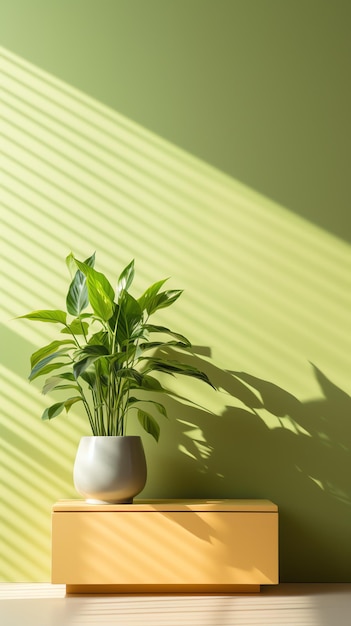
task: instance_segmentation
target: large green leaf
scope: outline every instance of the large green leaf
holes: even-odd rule
[[[160,289],[163,285],[168,279],[166,278],[155,283],[148,288],[142,295],[138,300],[142,311],[146,310],[149,312],[153,307],[154,300],[158,293]]]
[[[38,321],[52,323],[61,323],[65,325],[66,323],[67,316],[66,312],[59,310],[37,310],[22,316],[18,317],[21,318],[29,319],[34,321]]]
[[[82,311],[83,310],[88,307],[89,303],[88,293],[86,285],[86,278],[84,274],[78,269],[70,285],[66,298],[66,306],[68,313],[74,316],[79,316]]]
[[[215,389],[214,385],[211,382],[207,374],[201,371],[195,367],[187,364],[183,364],[177,361],[168,361],[155,358],[150,358],[146,357],[142,360],[146,360],[147,366],[146,372],[154,371],[158,371],[169,374],[174,375],[182,375],[192,377],[206,383]]]
[[[164,292],[157,294],[152,300],[146,307],[148,314],[151,315],[160,309],[165,308],[169,306],[175,302],[180,296],[183,292],[183,290],[169,290]]]
[[[117,325],[116,332],[117,341],[120,346],[126,346],[130,341],[134,341],[136,334],[142,320],[142,312],[139,304],[137,300],[127,292],[124,292],[123,298],[121,300],[119,306],[119,312],[116,321]]]
[[[68,313],[74,316],[79,316],[84,309],[89,305],[89,301],[85,275],[78,269],[75,274],[68,291],[66,299],[66,306]],[[95,259],[95,252],[93,255],[83,262],[90,267],[94,267]],[[66,263],[71,267],[71,261],[75,262],[72,253],[66,258]]]
[[[74,346],[73,340],[66,339],[68,340],[64,340],[58,341],[56,340],[47,345],[33,353],[31,357],[31,366],[32,368],[40,361],[49,355],[57,351],[59,347],[66,344],[69,345]]]
[[[146,432],[153,436],[156,441],[159,441],[160,428],[158,424],[153,416],[147,412],[143,410],[139,409],[138,412],[138,419],[140,423]]]
[[[123,291],[127,291],[131,285],[133,281],[134,277],[134,260],[132,260],[123,270],[120,275],[118,279],[118,286],[117,288],[118,294],[119,297]]]
[[[101,273],[81,262],[75,259],[79,268],[86,277],[89,300],[91,306],[95,314],[104,321],[108,321],[112,316],[114,309],[114,298],[115,296],[114,291],[107,278]]]

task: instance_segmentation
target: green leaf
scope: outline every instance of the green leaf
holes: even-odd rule
[[[119,297],[123,291],[127,291],[131,285],[133,281],[134,277],[134,260],[132,260],[123,270],[120,275],[118,281],[118,286],[117,288],[118,294]]]
[[[100,345],[105,346],[106,349],[109,353],[110,349],[109,338],[109,334],[105,331],[102,330],[98,332],[93,334],[89,340],[88,345]]]
[[[123,363],[127,364],[133,361],[137,349],[135,345],[130,345],[127,350],[123,350],[122,352],[116,352],[111,355],[111,363],[115,364],[116,370],[120,369],[121,365],[123,365]]]
[[[160,289],[163,285],[168,279],[166,278],[155,283],[149,287],[142,295],[138,300],[142,311],[147,310],[149,312],[153,307],[154,300]]]
[[[78,269],[75,274],[68,291],[66,299],[66,306],[68,313],[74,316],[79,316],[84,309],[89,305],[89,301],[85,275]],[[95,253],[83,262],[90,267],[93,267],[95,262]],[[66,260],[66,262],[71,268],[71,261],[75,262],[73,256],[69,255]]]
[[[154,358],[149,358],[145,357],[145,361],[148,363],[146,372],[154,371],[158,371],[169,374],[174,375],[182,375],[192,377],[206,383],[215,389],[215,388],[206,374],[195,367],[187,364],[183,364],[176,361],[169,361],[161,360]]]
[[[89,344],[79,351],[79,356],[86,357],[96,357],[105,356],[109,354],[109,352],[105,345],[99,344]]]
[[[98,357],[99,359],[98,355],[93,357],[87,357],[76,362],[73,367],[73,373],[76,380],[81,376],[90,365],[95,362]]]
[[[38,321],[52,323],[59,323],[66,324],[67,315],[64,311],[58,310],[38,310],[19,317],[19,319],[23,318],[28,319],[35,321]]]
[[[160,309],[165,308],[169,306],[175,302],[180,296],[183,292],[183,290],[170,290],[161,293],[155,296],[151,303],[145,308],[150,316],[151,315]]]
[[[149,403],[154,405],[155,407],[164,417],[168,418],[168,416],[165,408],[163,404],[160,403],[153,400],[137,399],[139,398],[133,397],[129,397],[128,404],[132,405],[138,403]]]
[[[150,333],[156,333],[167,334],[177,339],[181,342],[187,345],[187,347],[191,347],[191,344],[189,340],[183,335],[175,332],[163,326],[154,325],[150,324],[145,324],[144,327],[145,330]]]
[[[42,420],[48,420],[52,419],[61,413],[65,408],[66,410],[67,414],[73,404],[77,402],[82,400],[81,396],[76,396],[66,400],[63,402],[56,403],[45,409],[41,417]]]
[[[116,333],[117,342],[120,346],[127,345],[132,341],[134,341],[142,320],[142,312],[139,304],[137,300],[127,292],[124,292],[124,295],[120,302],[118,314],[116,318],[115,324],[117,324]]]
[[[34,380],[38,376],[40,376],[48,372],[63,366],[67,366],[67,362],[52,364],[51,361],[55,359],[60,356],[67,356],[67,350],[59,350],[45,357],[35,364],[30,373],[29,378],[30,381]],[[47,367],[50,362],[50,364],[51,370],[48,370]],[[56,367],[51,367],[54,365]]]
[[[76,361],[73,366],[73,373],[76,380],[94,363],[105,356],[106,356],[107,352],[104,346],[86,346],[85,350],[80,351],[79,355],[83,357]]]
[[[91,390],[92,389],[96,389],[97,380],[97,376],[95,370],[91,369],[92,370],[86,370],[82,371],[80,375],[83,380],[87,383]]]
[[[64,406],[66,410],[67,414],[73,405],[74,404],[80,401],[82,401],[82,397],[80,396],[76,396],[68,399],[64,402]]]
[[[138,371],[131,368],[122,368],[117,370],[115,374],[117,378],[122,378],[136,381],[139,387],[142,383],[142,375]]]
[[[57,351],[59,347],[66,344],[73,346],[75,342],[68,340],[54,341],[33,353],[31,357],[31,367],[33,368],[36,364],[47,356]]]
[[[89,367],[99,360],[100,363],[103,364],[105,360],[106,352],[105,348],[102,346],[88,346],[80,352],[87,355],[83,358],[78,360],[73,366],[73,372],[75,379],[82,375]]]
[[[140,409],[138,411],[138,419],[140,423],[146,432],[153,436],[156,441],[159,441],[160,428],[154,417],[150,414]]]
[[[70,254],[66,257],[65,261],[71,277],[72,278],[77,270],[77,267],[75,261],[74,256],[72,252],[70,252]]]
[[[115,307],[114,300],[115,295],[112,287],[107,279],[104,275],[76,259],[75,260],[79,268],[86,277],[89,300],[91,306],[95,314],[104,321],[108,321],[112,316]]]
[[[81,318],[76,318],[66,327],[64,327],[61,331],[62,334],[70,334],[74,336],[77,335],[82,335],[86,336],[88,334],[89,330],[89,325],[87,322],[83,322]],[[93,318],[92,314],[88,316]]]
[[[156,342],[147,341],[149,342],[139,344],[139,349],[144,352],[148,350],[151,350],[159,348],[165,348],[169,347],[176,348],[183,350],[188,350],[189,346],[189,344],[172,340],[173,341],[163,342]]]
[[[168,418],[167,412],[166,409],[163,404],[156,402],[152,400],[150,400],[146,402],[152,403],[155,407],[164,417]]]
[[[79,316],[82,311],[83,310],[88,307],[89,303],[88,293],[86,285],[86,278],[82,272],[78,270],[75,275],[69,287],[66,299],[66,306],[68,313],[74,316]]]
[[[75,381],[75,380],[74,376],[72,372],[62,372],[57,375],[60,379],[71,381]]]
[[[73,388],[78,390],[78,389],[77,385],[71,384],[63,384],[63,377],[61,376],[54,376],[47,379],[42,389],[42,393],[45,395],[56,389],[60,389]],[[74,381],[74,376],[73,379]]]
[[[64,409],[64,402],[58,402],[60,403],[56,403],[45,409],[41,417],[42,420],[49,420],[55,417],[61,413]]]
[[[96,255],[95,251],[91,256],[84,261],[85,264],[93,268],[95,264],[95,253]]]
[[[50,373],[54,370],[58,369],[62,367],[66,367],[68,363],[64,362],[58,362],[54,363],[51,363],[43,368],[40,372],[38,372],[35,376],[29,377],[30,382],[32,382],[37,377],[46,375]]]

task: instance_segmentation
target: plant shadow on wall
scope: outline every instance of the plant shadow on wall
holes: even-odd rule
[[[277,503],[280,511],[280,533],[281,581],[285,580],[284,562],[289,563],[289,580],[320,581],[320,572],[325,571],[327,562],[332,572],[334,564],[338,564],[339,581],[351,582],[351,540],[347,546],[341,539],[351,526],[351,397],[332,383],[315,365],[311,364],[311,375],[315,376],[321,391],[320,398],[302,402],[288,391],[270,382],[243,372],[223,371],[201,357],[207,350],[200,347],[192,363],[206,372],[214,385],[224,394],[228,394],[228,403],[220,416],[203,410],[178,404],[174,399],[170,399],[169,412],[175,416],[181,414],[181,418],[171,421],[172,439],[178,448],[165,464],[171,464],[169,471],[165,471],[168,496],[179,497],[229,498],[267,498]],[[239,406],[229,406],[229,397],[238,401]]]

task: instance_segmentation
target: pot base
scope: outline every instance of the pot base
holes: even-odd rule
[[[105,505],[112,504],[132,504],[133,502],[133,498],[129,498],[114,500],[116,499],[109,501],[96,499],[88,498],[84,500],[89,504],[95,505],[103,504],[107,504]]]

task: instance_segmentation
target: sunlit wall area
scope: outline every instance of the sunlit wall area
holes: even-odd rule
[[[185,149],[185,143],[171,141],[105,103],[49,72],[8,48],[1,49],[2,114],[1,279],[1,490],[4,502],[0,533],[3,581],[45,581],[50,579],[50,515],[52,503],[61,498],[77,497],[72,484],[72,468],[79,437],[90,432],[82,414],[74,410],[48,423],[39,418],[49,400],[39,394],[39,385],[28,383],[29,355],[51,337],[54,329],[15,318],[34,309],[63,308],[70,278],[64,260],[71,249],[82,260],[96,250],[96,266],[114,282],[121,269],[134,257],[136,264],[135,294],[159,278],[170,277],[168,286],[185,290],[175,307],[159,314],[160,322],[188,336],[195,347],[197,364],[204,368],[218,388],[217,392],[187,381],[168,383],[193,400],[195,405],[166,401],[170,420],[162,422],[159,444],[144,436],[149,476],[142,497],[268,498],[279,504],[281,580],[290,581],[351,581],[351,471],[351,365],[351,252],[348,233],[326,228],[326,220],[307,219],[287,205],[278,203]],[[140,433],[136,424],[130,422],[130,432]]]

